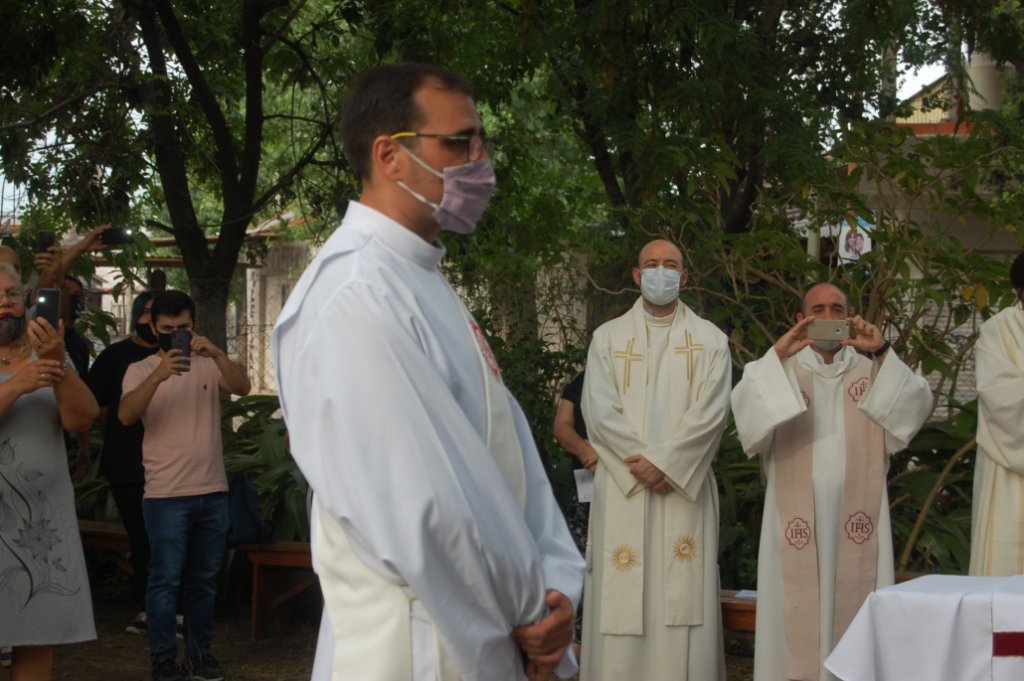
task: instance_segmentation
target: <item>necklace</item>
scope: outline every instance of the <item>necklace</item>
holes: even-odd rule
[[[0,355],[0,365],[9,366],[14,361],[21,359],[26,354],[27,342],[16,343],[13,347],[9,347],[7,351],[10,354]]]

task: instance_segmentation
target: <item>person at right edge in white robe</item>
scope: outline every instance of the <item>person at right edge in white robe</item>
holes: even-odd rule
[[[1010,268],[1010,279],[1017,296],[1017,303],[1001,311],[983,323],[975,348],[978,401],[978,424],[973,496],[970,574],[982,576],[1008,576],[1024,574],[1024,252],[1016,257]]]
[[[894,582],[894,565],[886,483],[888,455],[905,448],[932,411],[932,394],[927,382],[904,364],[876,327],[852,313],[846,294],[833,284],[818,284],[807,291],[796,323],[761,359],[748,363],[731,399],[740,442],[748,456],[759,455],[768,478],[759,547],[754,681],[832,681],[835,677],[822,665],[870,591]],[[808,339],[808,327],[814,320],[848,320],[855,337],[841,341]]]
[[[554,671],[565,678],[577,670],[570,646],[584,565],[550,488],[522,410],[507,390],[483,333],[438,268],[446,250],[438,238],[441,230],[472,233],[490,198],[495,179],[486,137],[467,82],[449,70],[418,64],[388,64],[363,73],[346,95],[341,126],[346,155],[363,187],[358,201],[350,201],[344,219],[293,289],[274,329],[273,346],[280,396],[293,454],[314,492],[311,526],[313,560],[326,601],[312,678],[316,681],[546,681]]]
[[[593,336],[587,359],[582,405],[592,446],[598,453],[591,510],[581,652],[581,681],[717,681],[725,678],[718,574],[718,488],[711,468],[728,416],[732,364],[726,335],[683,303],[678,294],[687,277],[680,248],[668,241],[656,240],[644,245],[632,274],[642,293],[629,311],[597,328]]]

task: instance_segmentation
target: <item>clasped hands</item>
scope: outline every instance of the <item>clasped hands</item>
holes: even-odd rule
[[[641,454],[635,454],[622,459],[625,463],[630,465],[630,473],[648,489],[657,494],[665,494],[671,491],[671,487],[663,472]]]
[[[535,624],[516,627],[510,634],[527,657],[526,672],[529,681],[548,681],[564,655],[573,638],[574,632],[574,611],[570,599],[559,591],[548,589],[545,598],[545,602],[549,609],[547,615]]]

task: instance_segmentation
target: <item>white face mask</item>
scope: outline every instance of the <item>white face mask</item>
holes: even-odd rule
[[[813,340],[813,345],[824,352],[831,352],[841,346],[841,341],[837,340]]]
[[[495,184],[495,174],[490,160],[485,158],[457,166],[444,167],[443,172],[438,172],[415,154],[403,146],[403,150],[422,167],[443,181],[443,194],[440,204],[433,203],[400,180],[397,184],[420,201],[434,209],[433,216],[442,229],[465,235],[472,233],[487,206]]]
[[[681,271],[668,269],[663,266],[641,270],[641,291],[644,298],[653,305],[661,306],[666,305],[678,299],[680,289]]]

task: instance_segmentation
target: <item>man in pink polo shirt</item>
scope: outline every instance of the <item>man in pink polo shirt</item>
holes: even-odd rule
[[[244,368],[231,361],[223,350],[193,331],[195,308],[190,296],[180,291],[166,291],[156,295],[151,308],[151,323],[161,348],[156,354],[128,366],[123,382],[123,394],[118,409],[118,419],[127,426],[141,419],[144,425],[143,462],[145,473],[143,512],[152,551],[146,594],[146,603],[153,681],[218,681],[224,677],[219,664],[209,652],[216,590],[215,578],[222,562],[228,527],[227,483],[222,455],[220,393],[246,395],[251,387]],[[185,644],[185,669],[177,665],[175,606],[183,572],[186,576],[184,600]],[[182,350],[171,345],[175,331],[190,335],[191,358],[184,356]]]

